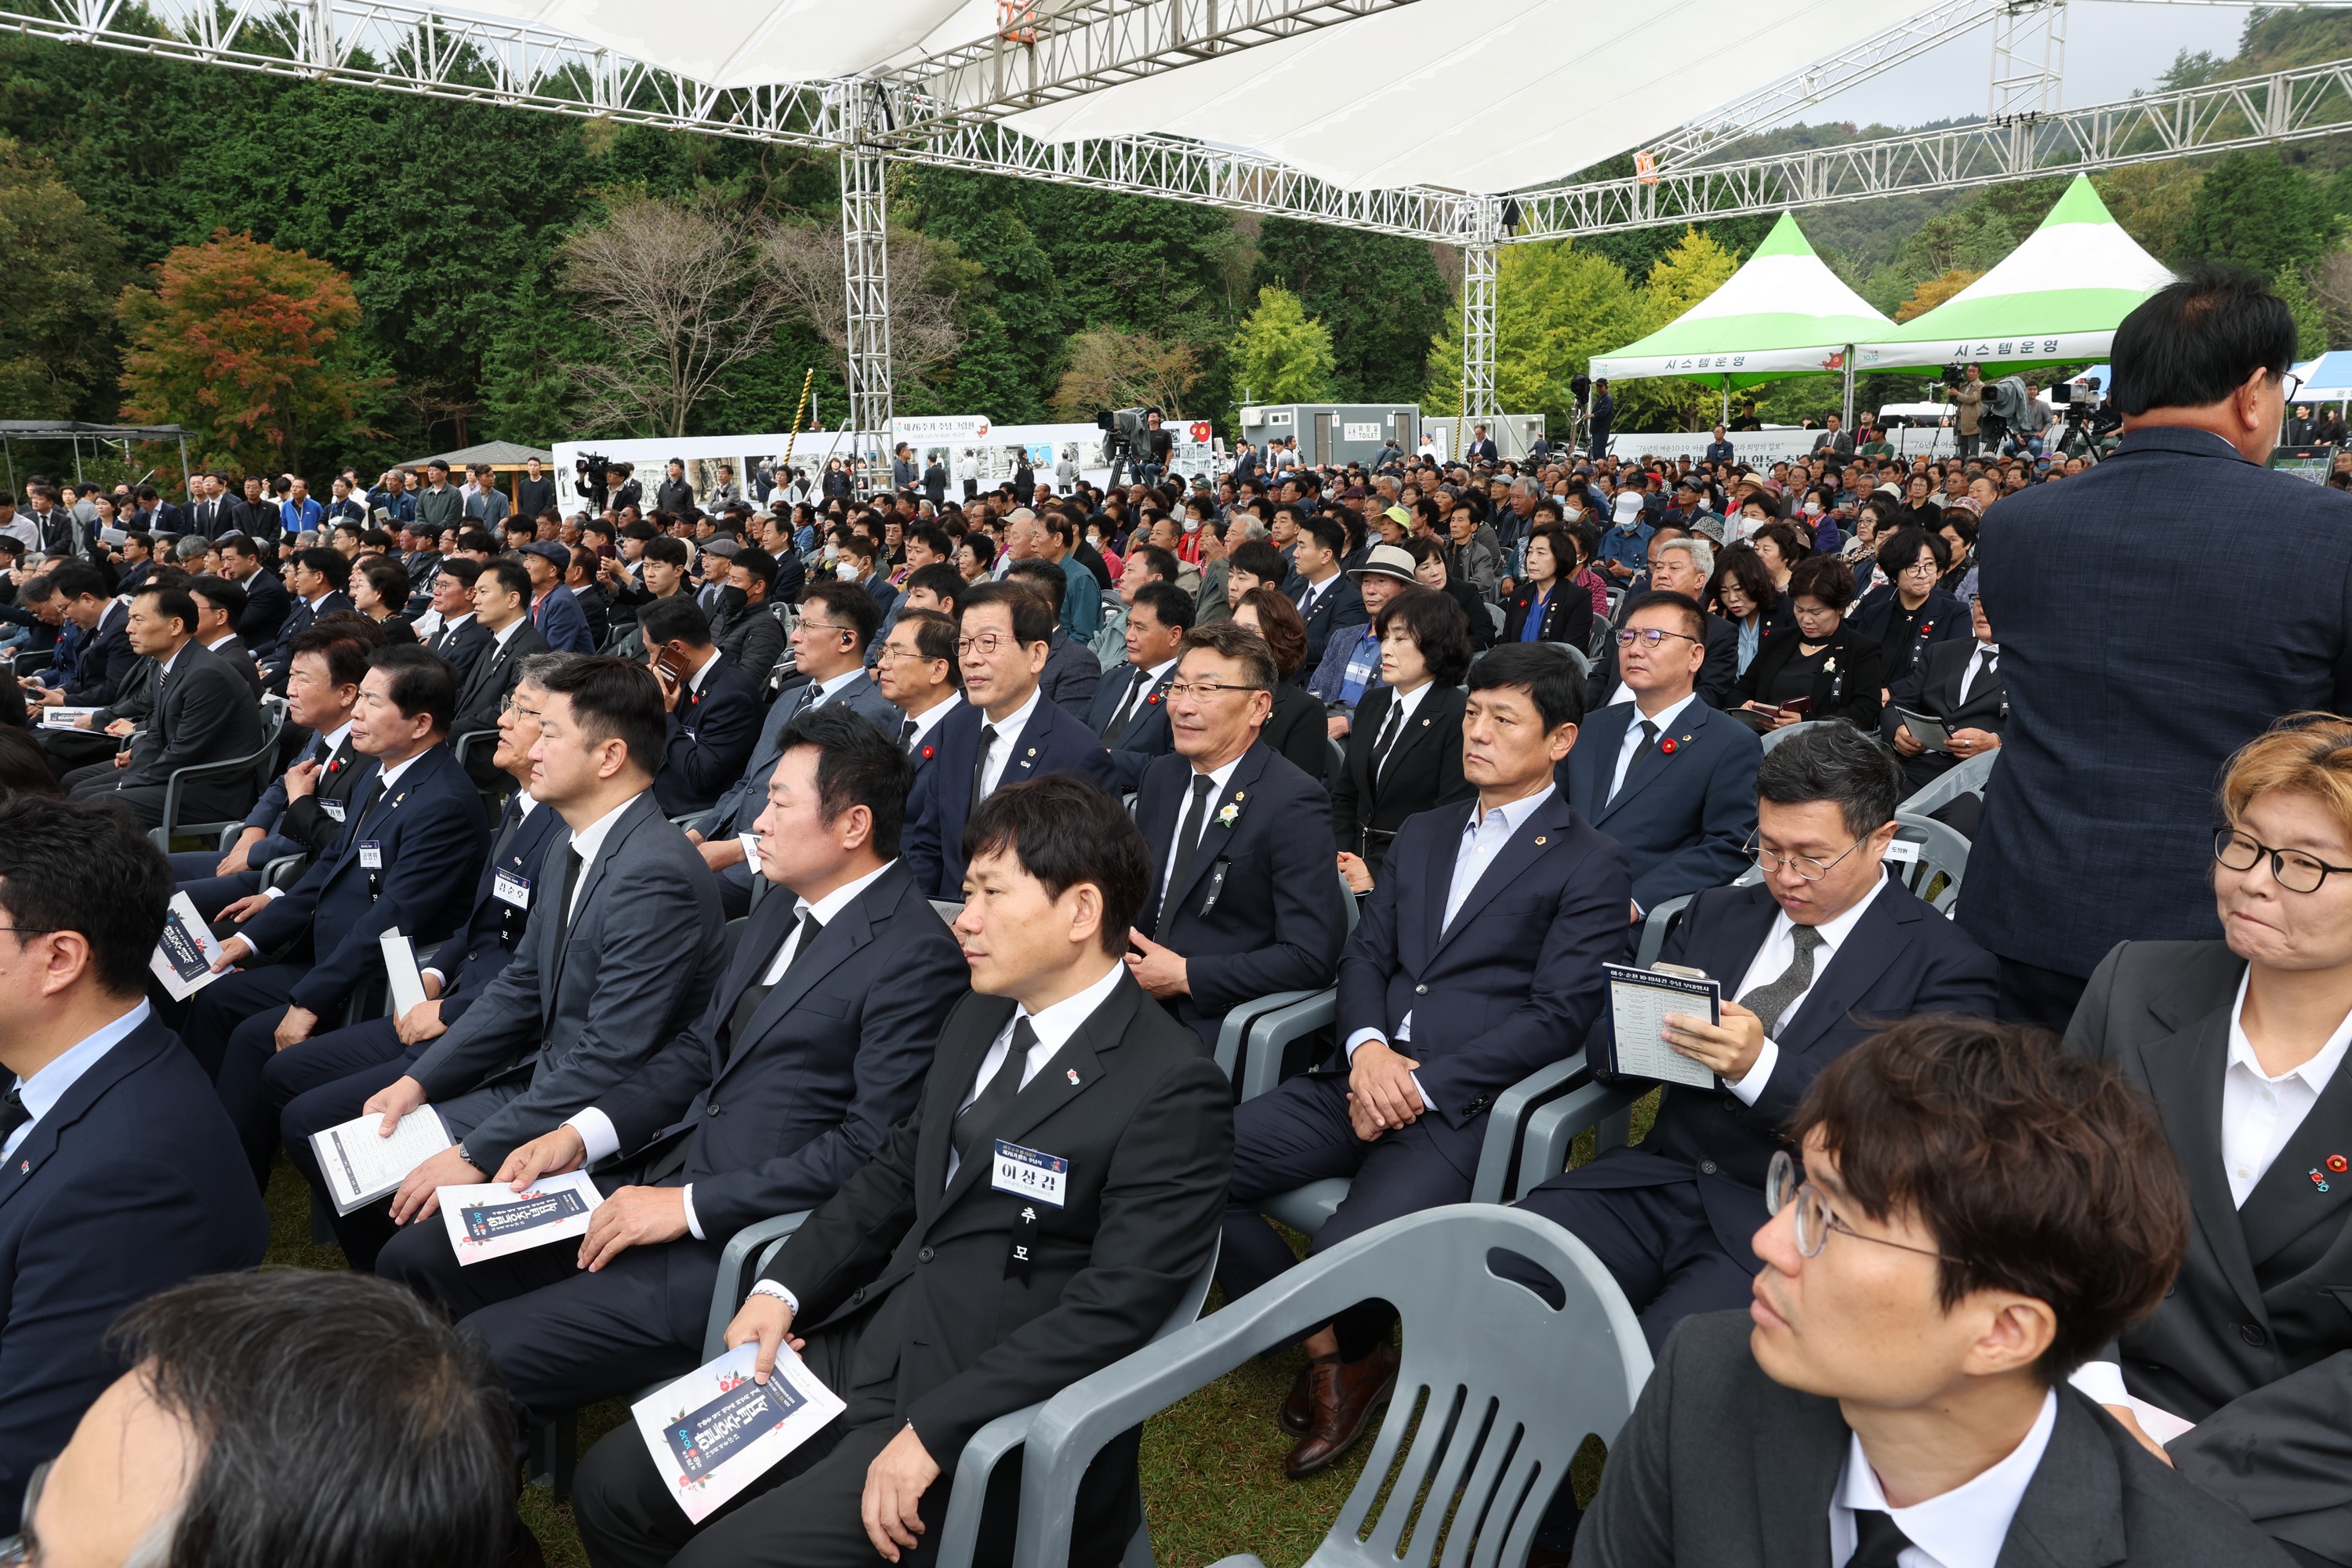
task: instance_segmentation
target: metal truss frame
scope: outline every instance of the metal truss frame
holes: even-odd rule
[[[1995,122],[2005,122],[2024,116],[2044,116],[2059,111],[2065,38],[2065,0],[2005,0],[1994,16],[1988,117]]]
[[[854,452],[871,484],[890,475],[887,456],[892,413],[885,159],[880,147],[863,136],[841,150],[838,160],[845,257],[847,387]],[[845,112],[875,116],[875,95],[850,89],[842,95],[865,100],[844,105]]]

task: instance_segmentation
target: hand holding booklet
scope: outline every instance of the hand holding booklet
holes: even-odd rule
[[[506,1183],[468,1184],[436,1188],[439,1205],[458,1264],[467,1266],[585,1235],[593,1210],[604,1200],[584,1171],[543,1176],[520,1194]]]
[[[841,1413],[846,1404],[816,1377],[789,1345],[780,1346],[772,1373],[764,1385],[751,1380],[759,1344],[745,1343],[635,1403],[631,1411],[656,1469],[688,1521],[700,1523]]]
[[[381,1135],[382,1115],[370,1113],[310,1135],[313,1151],[340,1216],[394,1193],[409,1173],[427,1159],[455,1143],[436,1111],[428,1105],[404,1115],[391,1136]]]
[[[223,947],[196,911],[188,892],[175,892],[167,907],[166,923],[151,959],[151,971],[173,1000],[185,1000],[218,978],[212,966],[221,956]]]
[[[1612,1026],[1609,1041],[1609,1070],[1618,1076],[1651,1079],[1701,1089],[1716,1088],[1717,1075],[1702,1063],[1673,1049],[1663,1038],[1664,1021],[1668,1015],[1703,1016],[1711,1024],[1720,1024],[1721,990],[1717,982],[1695,971],[1678,973],[1664,967],[1650,970],[1612,963],[1604,965],[1609,979]]]

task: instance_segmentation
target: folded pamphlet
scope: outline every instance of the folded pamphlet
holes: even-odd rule
[[[459,1265],[467,1266],[585,1235],[591,1215],[604,1199],[586,1172],[577,1171],[545,1176],[520,1194],[504,1183],[470,1184],[436,1188],[442,1215]]]
[[[314,1153],[339,1215],[344,1215],[393,1194],[417,1165],[455,1143],[436,1110],[426,1105],[404,1116],[390,1137],[380,1135],[381,1114],[366,1114],[311,1135]]]
[[[1702,1016],[1711,1024],[1720,1023],[1721,989],[1714,979],[1605,963],[1610,987],[1612,1026],[1609,1045],[1609,1070],[1615,1075],[1709,1089],[1717,1086],[1717,1076],[1703,1064],[1671,1048],[1663,1038],[1664,1021],[1668,1015]]]
[[[185,1000],[220,977],[211,967],[222,956],[222,948],[206,923],[197,914],[188,892],[175,892],[167,907],[166,924],[151,958],[151,971],[173,1000]]]
[[[1895,710],[1902,724],[1925,749],[1931,752],[1949,751],[1950,730],[1942,720],[1896,705]]]
[[[393,1017],[397,1019],[405,1016],[409,1009],[428,1000],[425,993],[420,971],[412,942],[395,927],[380,933],[380,944],[385,965]]]
[[[832,1420],[845,1408],[845,1401],[823,1384],[789,1345],[781,1346],[770,1379],[763,1384],[751,1380],[759,1345],[749,1342],[641,1399],[631,1407],[637,1427],[673,1499],[690,1521],[700,1523]]]

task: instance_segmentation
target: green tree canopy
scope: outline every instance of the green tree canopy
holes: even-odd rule
[[[115,404],[109,380],[118,336],[111,300],[131,276],[116,233],[41,159],[26,156],[15,142],[0,135],[0,249],[9,259],[0,270],[0,407],[15,417],[109,417]]]
[[[1496,392],[1504,412],[1543,412],[1555,433],[1567,429],[1570,377],[1585,370],[1592,354],[1621,347],[1642,334],[1642,301],[1622,269],[1603,257],[1566,240],[1506,247],[1499,254],[1496,287]],[[1451,316],[1446,335],[1432,345],[1432,380],[1422,402],[1425,413],[1451,416],[1459,411],[1464,355],[1460,311]]]
[[[1239,393],[1253,404],[1276,404],[1332,401],[1337,395],[1332,335],[1323,323],[1308,316],[1297,295],[1271,286],[1259,289],[1257,307],[1242,321],[1228,348],[1232,377]]]
[[[2209,171],[2198,191],[2179,239],[2185,255],[2244,265],[2268,275],[2314,260],[2330,246],[2338,224],[2317,185],[2298,169],[2288,166],[2273,148],[2258,148],[2231,153]]]

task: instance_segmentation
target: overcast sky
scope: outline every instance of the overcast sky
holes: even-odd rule
[[[2068,11],[2063,104],[2070,108],[2115,100],[2152,87],[2180,49],[2208,50],[2225,59],[2235,53],[2249,6],[2135,3],[2128,0],[2072,0]],[[1986,110],[1989,94],[1991,28],[1980,27],[1799,115],[1806,122],[1845,121],[1909,125]]]

